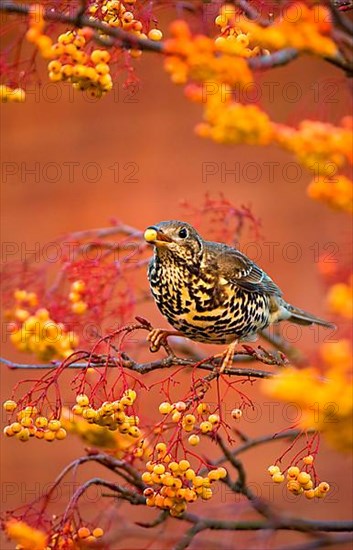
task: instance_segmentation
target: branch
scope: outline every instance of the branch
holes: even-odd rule
[[[138,363],[124,354],[120,361],[112,358],[108,363],[104,357],[100,362],[91,363],[95,368],[103,367],[116,368],[120,365],[129,370],[142,374],[175,366],[194,367],[195,361],[174,356],[170,356],[152,362]],[[0,357],[0,362],[13,370],[53,370],[57,369],[61,366],[62,362],[58,361],[54,361],[48,364],[30,364],[13,362],[4,358]],[[230,376],[239,376],[243,377],[263,379],[273,377],[274,373],[261,370],[245,368],[229,368],[224,370],[222,374]],[[79,362],[68,365],[67,368],[72,369],[85,369],[89,366],[87,362]],[[215,372],[215,365],[210,363],[203,363],[196,368],[212,372]],[[239,360],[245,356],[240,355]]]

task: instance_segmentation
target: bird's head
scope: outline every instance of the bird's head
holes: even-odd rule
[[[189,223],[173,220],[169,221],[164,221],[149,227],[145,230],[144,237],[147,242],[155,246],[157,255],[166,255],[170,256],[177,262],[190,262],[194,263],[199,261],[203,247],[201,238],[195,229]]]

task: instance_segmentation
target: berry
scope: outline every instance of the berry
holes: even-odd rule
[[[242,413],[243,414],[241,409],[237,409],[237,408],[232,410],[231,414],[234,420],[235,419],[240,419],[242,417]]]
[[[193,434],[189,436],[188,440],[189,444],[193,446],[197,446],[198,445],[200,441],[200,437],[198,435],[194,434]]]
[[[313,463],[314,459],[313,455],[308,455],[303,458],[303,463],[306,465],[311,465]]]
[[[288,469],[287,476],[291,478],[297,478],[300,472],[299,468],[297,466],[293,466]]]
[[[16,409],[17,405],[18,404],[14,401],[12,400],[8,400],[3,403],[3,407],[6,412],[12,412]]]
[[[305,472],[300,472],[297,478],[297,481],[302,485],[306,485],[311,479],[311,475]]]
[[[215,425],[219,423],[220,422],[220,418],[219,415],[215,414],[211,414],[208,418],[208,420],[211,424]]]
[[[151,40],[155,41],[159,41],[162,39],[163,35],[161,31],[157,29],[151,29],[148,33],[148,38]]]
[[[79,394],[81,395],[76,396],[76,403],[81,407],[85,407],[89,405],[89,400],[88,396],[84,394]]]
[[[211,431],[212,431],[213,427],[210,421],[204,421],[200,423],[200,429],[202,433],[207,433]]]
[[[284,475],[279,472],[276,473],[272,475],[272,480],[276,483],[282,483],[284,480]]]
[[[173,409],[172,405],[168,402],[162,402],[159,406],[159,412],[164,415],[165,415],[169,414],[172,410]]]

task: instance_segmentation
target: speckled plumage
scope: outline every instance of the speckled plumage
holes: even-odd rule
[[[174,328],[192,340],[207,343],[228,344],[236,340],[254,340],[259,331],[276,322],[287,320],[306,325],[316,323],[327,327],[332,325],[288,304],[282,297],[282,292],[267,274],[253,262],[239,251],[224,244],[204,241],[192,226],[184,222],[172,220],[160,223],[147,229],[145,233],[146,240],[155,246],[155,253],[149,265],[148,276],[153,296],[160,310]]]

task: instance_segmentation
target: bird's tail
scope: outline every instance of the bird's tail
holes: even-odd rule
[[[297,324],[304,325],[310,325],[314,324],[322,326],[328,328],[334,329],[337,327],[334,324],[321,319],[305,311],[291,305],[287,303],[285,307],[290,314],[288,320]]]

